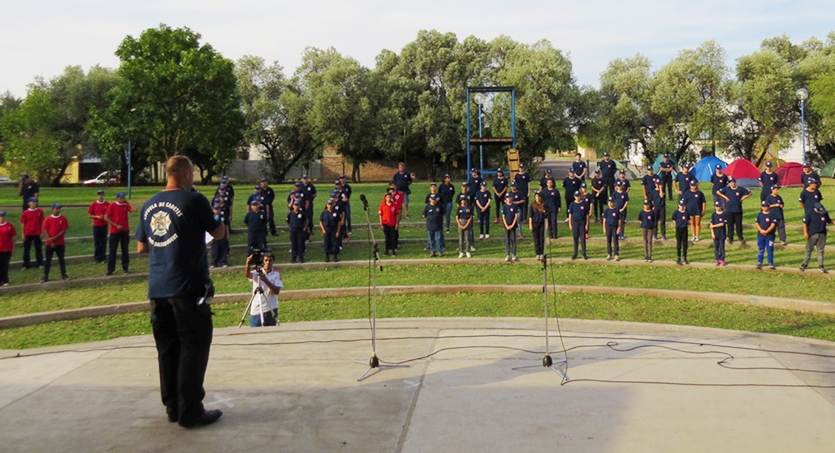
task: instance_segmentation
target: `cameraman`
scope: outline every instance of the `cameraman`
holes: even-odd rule
[[[271,253],[267,252],[263,254],[263,266],[259,268],[256,264],[256,269],[252,270],[252,262],[253,258],[256,254],[249,255],[246,261],[245,274],[247,278],[253,281],[253,295],[259,287],[259,285],[264,297],[258,296],[254,298],[250,309],[250,327],[267,326],[274,326],[277,324],[278,306],[278,294],[283,287],[280,272],[272,267],[273,261],[273,257]],[[269,306],[262,307],[262,300],[266,300]]]

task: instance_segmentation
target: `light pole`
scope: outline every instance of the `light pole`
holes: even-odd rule
[[[474,95],[475,101],[478,108],[479,139],[483,139],[483,135],[482,118],[484,113],[483,108],[486,101],[487,96],[483,93],[479,92]],[[479,166],[480,174],[482,174],[484,170],[483,167],[483,143],[479,142],[479,154],[480,162]]]
[[[805,88],[801,88],[796,91],[796,97],[800,100],[801,112],[801,129],[802,151],[802,161],[804,165],[807,164],[806,144],[805,131],[805,102],[809,95],[809,91]]]

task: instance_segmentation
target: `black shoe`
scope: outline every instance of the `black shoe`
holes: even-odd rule
[[[683,260],[684,264],[688,265],[690,264],[688,260],[686,259]]]
[[[577,256],[575,255],[571,257],[571,260],[576,260],[577,258]]]
[[[819,270],[823,273],[829,273],[829,272],[825,267],[821,266],[820,268],[819,266]]]
[[[678,265],[682,265],[682,261],[679,257],[676,261],[677,266]]]
[[[756,268],[757,269],[762,269],[762,263],[757,263]]]
[[[201,415],[195,422],[185,424],[180,422],[180,426],[187,428],[192,428],[211,424],[215,422],[222,416],[222,412],[219,410],[211,410],[205,411]]]
[[[325,256],[325,262],[330,262],[330,256],[331,255],[327,254]]]
[[[801,265],[799,269],[799,270],[803,272],[804,271],[807,269],[807,266],[803,265]]]
[[[334,255],[334,257],[333,261],[335,262],[339,262],[339,258],[338,255]]]
[[[62,274],[62,280],[67,281],[71,279],[68,275],[64,274],[63,276]]]
[[[585,255],[583,255],[583,259],[586,260],[590,259]]]
[[[396,256],[397,255],[396,250],[392,250],[392,256]]]
[[[111,276],[113,275],[113,271],[109,271],[104,275],[107,276]]]
[[[44,283],[48,282],[48,279],[46,278],[42,278],[40,281],[40,283]]]

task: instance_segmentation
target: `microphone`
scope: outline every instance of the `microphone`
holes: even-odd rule
[[[368,211],[368,201],[365,195],[364,194],[360,194],[360,200],[361,200],[363,204],[364,210]]]

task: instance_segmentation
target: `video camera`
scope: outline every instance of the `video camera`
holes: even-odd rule
[[[250,249],[250,254],[252,255],[252,259],[250,263],[252,265],[253,269],[257,271],[262,269],[263,265],[263,256],[272,252],[268,247],[262,248],[258,248],[254,247]]]

